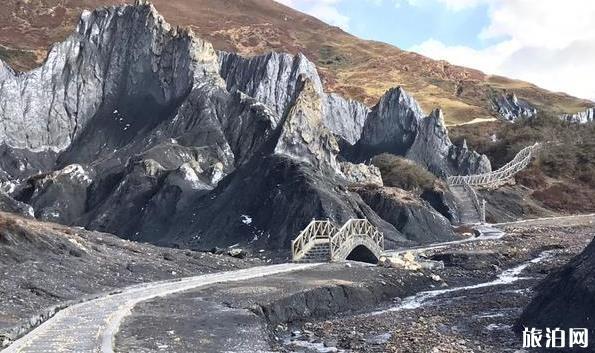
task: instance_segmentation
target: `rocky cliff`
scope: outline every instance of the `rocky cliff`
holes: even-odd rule
[[[340,223],[354,217],[366,217],[384,232],[389,245],[408,244],[421,238],[413,233],[435,231],[438,223],[448,238],[448,224],[429,222],[428,216],[412,216],[405,235],[364,202],[359,194],[347,190],[350,185],[383,184],[377,169],[369,165],[353,163],[385,150],[407,156],[440,176],[489,171],[489,160],[465,148],[451,144],[439,110],[425,117],[415,100],[399,87],[388,92],[372,110],[358,102],[324,92],[316,67],[305,56],[275,53],[249,58],[216,50],[187,30],[171,27],[151,5],[140,2],[135,5],[114,6],[84,13],[75,33],[64,42],[55,45],[42,67],[20,75],[2,63],[0,69],[1,174],[6,199],[1,205],[27,213],[32,209],[36,218],[112,232],[124,237],[171,245],[206,248],[242,243],[254,246],[286,249],[299,230],[313,218],[328,218]],[[398,205],[405,215],[410,204]],[[411,214],[419,214],[417,204]]]
[[[352,159],[366,160],[379,153],[385,152],[405,156],[423,166],[433,173],[439,176],[477,174],[491,171],[491,165],[487,157],[471,151],[465,146],[459,147],[454,145],[449,138],[442,111],[437,109],[426,117],[415,100],[400,87],[388,91],[370,113],[363,128],[362,137],[353,148]]]
[[[504,93],[493,96],[491,100],[492,104],[492,108],[496,111],[500,118],[507,121],[513,122],[523,118],[531,118],[537,114],[537,109],[525,100],[520,99],[513,93]]]
[[[561,268],[549,275],[536,289],[536,294],[531,302],[525,309],[516,325],[517,331],[521,331],[523,327],[533,327],[541,329],[559,327],[566,330],[570,328],[592,328],[595,321],[595,242],[592,242],[583,252]],[[595,338],[590,334],[590,348],[595,342]]]
[[[565,114],[561,116],[561,119],[569,122],[583,124],[589,123],[595,121],[595,106],[594,108],[590,108],[584,111],[579,112],[574,114]]]

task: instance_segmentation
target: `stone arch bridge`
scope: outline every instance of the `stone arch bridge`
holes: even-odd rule
[[[381,255],[384,251],[384,238],[382,233],[366,219],[349,219],[342,227],[338,228],[334,223],[329,220],[312,220],[304,230],[292,242],[292,260],[295,262],[339,262],[347,260],[353,260],[371,263],[377,263]]]

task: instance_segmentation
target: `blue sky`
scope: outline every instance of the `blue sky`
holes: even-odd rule
[[[488,44],[486,40],[481,40],[477,35],[486,25],[489,21],[487,12],[489,8],[484,5],[457,11],[449,10],[446,4],[439,3],[434,6],[418,6],[405,2],[396,6],[394,2],[387,1],[376,3],[372,3],[364,1],[346,1],[338,4],[338,10],[342,13],[359,15],[350,17],[347,30],[351,33],[359,37],[391,43],[403,48],[408,48],[420,43],[429,38],[434,38],[448,45],[463,44],[479,48],[483,47]]]
[[[588,0],[363,0],[276,0],[279,2],[319,18],[327,23],[338,26],[359,37],[381,41],[437,59],[444,59],[452,63],[479,69],[489,74],[498,74],[531,82],[550,90],[565,92],[579,97],[595,100],[595,1]]]

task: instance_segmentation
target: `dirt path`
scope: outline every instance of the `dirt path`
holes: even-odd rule
[[[121,321],[129,314],[136,304],[157,297],[165,296],[200,287],[204,287],[218,283],[238,281],[312,268],[317,264],[282,264],[199,276],[187,278],[181,280],[158,282],[129,287],[118,294],[107,296],[69,307],[59,312],[52,318],[1,352],[4,353],[14,353],[18,352],[37,353],[66,352],[79,353],[90,352],[112,353],[114,336],[117,332]]]

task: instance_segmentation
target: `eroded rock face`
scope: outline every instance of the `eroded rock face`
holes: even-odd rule
[[[301,76],[295,99],[284,120],[280,135],[273,153],[286,155],[298,160],[302,160],[320,168],[326,166],[333,170],[340,170],[335,157],[339,151],[339,147],[332,133],[325,127],[323,119],[323,107],[321,98],[311,80]]]
[[[464,175],[485,173],[491,171],[491,164],[488,158],[468,149],[466,145],[459,147],[453,145],[448,136],[443,117],[442,111],[436,110],[428,116],[421,119],[417,135],[412,145],[406,153],[406,157],[419,163],[438,176],[445,177],[449,175]]]
[[[226,80],[228,91],[238,90],[269,106],[279,119],[284,116],[298,91],[301,89],[300,76],[309,79],[314,89],[318,94],[322,94],[322,85],[314,64],[301,54],[294,56],[289,54],[272,52],[268,54],[251,58],[245,58],[236,54],[221,52],[219,56],[220,64],[220,74]],[[280,122],[276,120],[275,126]]]
[[[388,91],[380,100],[378,104],[373,108],[363,128],[361,139],[358,142],[358,146],[360,155],[368,156],[376,154],[380,152],[387,152],[395,154],[402,155],[406,153],[414,142],[423,113],[417,102],[400,87]]]
[[[457,238],[448,219],[443,216],[431,207],[431,205],[418,199],[413,195],[403,190],[396,188],[361,187],[356,189],[357,192],[368,205],[380,216],[395,227],[404,237],[413,242],[420,244],[440,241],[455,240]]]
[[[565,330],[572,328],[591,328],[595,319],[595,242],[592,242],[583,252],[568,263],[548,276],[536,288],[537,293],[531,302],[525,309],[515,327],[517,331],[521,331],[523,327],[548,328],[559,327]],[[590,334],[590,348],[595,342],[595,338]]]
[[[575,113],[576,114],[565,114],[561,116],[561,119],[569,122],[583,124],[590,123],[594,121],[595,121],[595,106],[594,108],[590,108],[584,111]]]
[[[247,58],[232,53],[220,52],[219,57],[221,75],[225,80],[229,91],[239,90],[261,102],[271,109],[278,119],[273,122],[273,126],[277,126],[279,122],[288,111],[295,96],[301,88],[300,77],[308,79],[313,90],[322,104],[321,110],[325,126],[332,132],[346,141],[350,144],[355,144],[360,137],[364,123],[370,110],[360,102],[346,99],[338,95],[325,93],[315,65],[302,54],[292,55],[285,53],[271,53],[264,55]]]
[[[329,218],[341,224],[351,218],[367,218],[384,232],[388,245],[410,244],[393,225],[368,206],[359,195],[346,189],[350,184],[383,184],[377,168],[344,160],[339,145],[363,153],[391,151],[410,157],[439,175],[482,170],[481,156],[452,146],[439,115],[425,118],[415,100],[400,88],[389,91],[374,109],[323,91],[315,65],[304,56],[274,53],[246,59],[231,53],[216,53],[210,44],[194,37],[190,32],[170,27],[151,6],[140,2],[134,6],[107,7],[93,12],[85,12],[75,33],[64,42],[55,46],[41,68],[19,75],[1,63],[0,68],[0,182],[7,195],[6,208],[19,209],[23,202],[32,206],[38,218],[115,233],[123,237],[171,245],[210,248],[214,245],[227,246],[240,242],[253,246],[288,250],[289,243],[312,218]],[[415,212],[405,228],[413,235],[416,223],[428,222]]]
[[[477,174],[491,171],[491,165],[487,157],[479,154],[464,147],[459,148],[450,141],[442,113],[438,108],[429,115],[425,117],[416,101],[400,88],[388,91],[370,114],[365,124],[361,137],[350,156],[357,160],[366,160],[379,153],[386,152],[404,156],[427,168],[431,172],[439,176]]]
[[[400,233],[365,204],[357,193],[351,192],[331,173],[315,168],[311,164],[281,155],[273,155],[263,159],[255,160],[243,166],[235,172],[233,178],[227,178],[213,191],[187,209],[180,212],[171,223],[170,234],[177,234],[169,240],[182,244],[188,244],[195,248],[209,249],[215,245],[222,246],[238,243],[258,247],[264,246],[275,249],[288,249],[291,242],[312,219],[330,219],[341,225],[351,218],[367,218],[384,233],[387,247],[406,244]]]
[[[492,98],[492,107],[499,115],[502,119],[513,122],[523,118],[531,118],[537,114],[537,109],[524,100],[518,99],[514,93],[503,93]]]
[[[84,12],[75,33],[65,41],[54,46],[43,66],[30,72],[18,75],[4,64],[0,62],[0,103],[3,107],[1,114],[2,126],[0,140],[15,148],[26,148],[36,151],[65,149],[76,139],[94,117],[101,111],[112,112],[118,109],[120,103],[144,99],[158,107],[164,107],[184,97],[190,90],[194,80],[217,76],[217,57],[211,45],[198,39],[186,32],[171,28],[151,5],[133,6],[110,7],[90,12]],[[144,125],[144,121],[138,119],[137,124]]]

